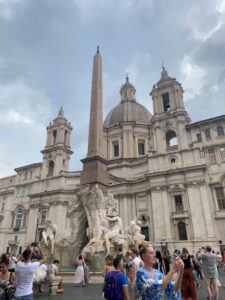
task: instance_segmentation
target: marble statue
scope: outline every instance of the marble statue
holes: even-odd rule
[[[46,227],[44,231],[42,232],[42,236],[44,244],[46,247],[50,247],[51,251],[51,253],[52,255],[54,251],[54,247],[56,238],[57,228],[56,224],[52,223],[52,221],[51,220],[47,220],[46,223]]]
[[[84,185],[77,188],[75,197],[72,202],[68,202],[68,213],[67,224],[63,235],[57,237],[56,247],[61,247],[68,257],[68,259],[72,250],[75,258],[80,253],[82,253],[93,269],[101,269],[101,264],[104,260],[105,256],[111,252],[116,250],[121,246],[125,252],[132,247],[137,248],[139,243],[143,241],[145,237],[141,233],[141,228],[138,220],[132,220],[126,232],[123,227],[122,221],[119,215],[119,211],[118,200],[114,198],[112,194],[103,194],[101,189],[96,185]],[[50,223],[43,234],[44,241],[47,241],[46,237],[54,236],[54,232],[52,230],[52,224]],[[53,250],[54,248],[54,238],[53,240]]]
[[[118,214],[118,201],[111,194],[103,195],[102,191],[101,191],[96,184],[95,186],[90,186],[88,190],[86,187],[80,189],[79,196],[85,211],[87,218],[88,223],[88,227],[87,234],[89,238],[88,244],[83,248],[83,254],[101,252],[110,253],[111,249],[115,247],[115,245],[126,245],[126,235],[125,237],[121,219]]]
[[[128,238],[128,248],[134,247],[134,248],[138,249],[138,245],[145,240],[145,236],[141,234],[141,221],[136,219],[131,221],[129,226],[126,231],[126,234]]]

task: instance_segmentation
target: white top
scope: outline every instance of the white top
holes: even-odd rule
[[[41,264],[40,268],[41,267],[46,273],[47,271],[47,265],[45,264]]]
[[[133,262],[136,266],[137,271],[140,267],[141,262],[141,258],[138,256],[136,256],[133,260]]]
[[[19,297],[32,294],[33,293],[32,289],[33,283],[34,273],[37,267],[38,268],[40,264],[39,262],[33,262],[25,263],[20,261],[20,262],[17,263],[16,269],[17,283],[15,295],[17,297]]]
[[[15,269],[17,260],[18,259],[14,256],[10,256],[9,261],[9,270]]]
[[[48,277],[46,277],[50,280],[54,280],[57,275],[56,275],[58,272],[58,268],[55,264],[51,264],[48,268]]]

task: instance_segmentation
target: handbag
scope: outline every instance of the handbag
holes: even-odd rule
[[[14,287],[7,288],[6,286],[5,291],[5,298],[6,300],[10,300],[14,299],[14,296],[16,288]],[[12,273],[10,273],[9,284],[9,285],[13,284],[12,279]]]

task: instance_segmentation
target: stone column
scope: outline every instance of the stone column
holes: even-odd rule
[[[187,189],[189,201],[189,203],[191,218],[193,226],[194,240],[201,240],[201,239],[206,237],[206,225],[204,219],[205,218],[200,217],[200,213],[202,209],[202,204],[199,185],[198,187],[197,183],[195,184],[189,184]]]
[[[212,221],[212,213],[210,209],[209,202],[210,199],[209,198],[208,194],[206,190],[206,186],[205,185],[201,185],[200,187],[200,191],[202,202],[202,210],[203,210],[206,227],[207,235],[209,237],[215,237],[215,234]]]
[[[163,190],[162,192],[162,196],[163,212],[163,216],[165,224],[166,235],[166,239],[169,243],[172,239],[172,232],[171,223],[170,219],[171,211],[169,203],[169,196],[167,190]]]
[[[26,245],[23,246],[25,246],[35,241],[37,229],[38,217],[38,205],[32,205],[31,204],[30,209],[27,222],[27,226],[26,241]]]
[[[152,194],[152,208],[153,214],[154,232],[154,237],[155,241],[160,241],[160,240],[165,238],[166,236],[165,226],[165,222],[163,214],[164,214],[163,211],[164,210],[161,196],[160,188],[153,190],[151,196]]]

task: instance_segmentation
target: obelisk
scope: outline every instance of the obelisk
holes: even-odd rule
[[[88,150],[87,156],[85,159],[81,160],[83,164],[83,171],[81,174],[81,184],[97,184],[103,191],[105,194],[107,191],[108,181],[107,162],[103,156],[103,108],[102,85],[102,59],[99,51],[99,47],[97,47],[97,52],[93,59],[92,86],[91,95],[90,116],[89,127]]]

